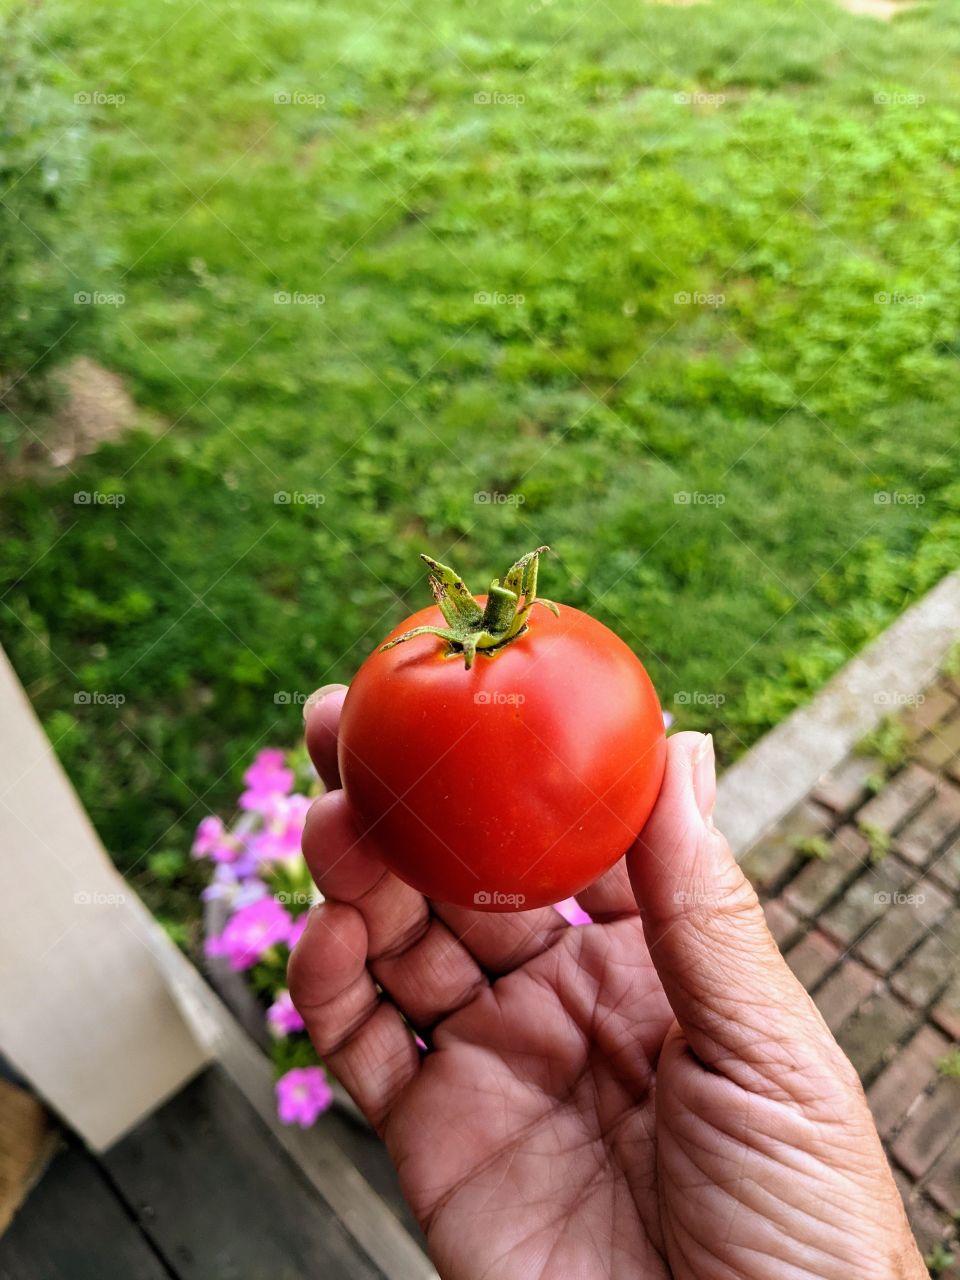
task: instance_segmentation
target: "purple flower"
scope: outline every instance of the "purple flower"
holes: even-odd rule
[[[288,989],[281,989],[267,1012],[267,1022],[269,1030],[276,1039],[292,1033],[304,1030],[304,1023],[299,1013],[294,1006]]]
[[[292,922],[288,912],[272,897],[262,897],[248,905],[242,907],[230,918],[221,936],[207,940],[206,951],[207,956],[225,956],[233,970],[240,971],[251,967],[275,944],[288,941]]]
[[[592,918],[580,907],[575,898],[571,897],[553,905],[555,909],[572,925],[582,925],[592,923]]]
[[[284,751],[276,749],[264,749],[257,754],[253,763],[244,774],[244,780],[248,789],[241,794],[239,804],[242,809],[261,811],[268,807],[274,797],[288,795],[294,785],[295,777],[294,771],[286,767]]]
[[[332,1091],[322,1069],[318,1067],[294,1068],[277,1080],[275,1087],[279,1119],[285,1124],[297,1124],[306,1129],[313,1125],[318,1115],[331,1105],[333,1098]]]
[[[673,715],[668,711],[663,711],[663,721],[665,730],[668,730],[672,726],[674,719]]]
[[[269,892],[267,886],[256,876],[257,868],[256,861],[250,853],[244,853],[234,862],[222,862],[217,864],[212,880],[201,893],[201,897],[204,901],[220,899],[228,899],[234,911],[263,896]]]
[[[232,898],[232,908],[235,913],[243,908],[264,898],[271,892],[268,886],[251,871],[237,881]]]

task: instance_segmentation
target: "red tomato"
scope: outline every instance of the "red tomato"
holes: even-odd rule
[[[482,910],[511,911],[552,904],[584,889],[623,855],[650,814],[662,781],[666,752],[662,713],[652,684],[641,662],[613,632],[578,609],[560,605],[557,617],[545,609],[532,613],[519,635],[491,653],[478,652],[471,667],[440,637],[424,633],[372,654],[360,669],[347,695],[340,724],[339,761],[342,781],[361,832],[398,876],[432,899]],[[433,606],[415,614],[387,637],[391,642],[410,629],[426,625],[442,629],[446,618]]]

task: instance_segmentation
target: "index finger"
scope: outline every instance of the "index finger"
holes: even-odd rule
[[[342,684],[327,684],[311,694],[304,705],[305,739],[310,756],[327,790],[339,789],[341,785],[337,760],[337,739],[340,715],[348,687]]]

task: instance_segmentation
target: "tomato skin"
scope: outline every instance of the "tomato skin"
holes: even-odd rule
[[[362,665],[345,699],[339,730],[339,771],[360,832],[400,878],[435,900],[490,911],[529,909],[559,901],[585,888],[623,856],[651,812],[664,774],[666,745],[661,708],[646,671],[627,645],[605,626],[579,610],[561,604],[557,618],[542,607],[533,611],[527,631],[491,656],[479,653],[471,669],[436,636],[420,636],[371,655]],[[419,625],[444,625],[439,609],[430,606],[396,627],[387,640]]]

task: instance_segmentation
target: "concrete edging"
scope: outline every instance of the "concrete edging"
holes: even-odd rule
[[[960,572],[951,573],[909,609],[835,675],[811,701],[769,732],[719,779],[715,820],[738,858],[805,797],[823,775],[836,767],[879,721],[928,686],[936,676],[946,654],[960,636]]]

